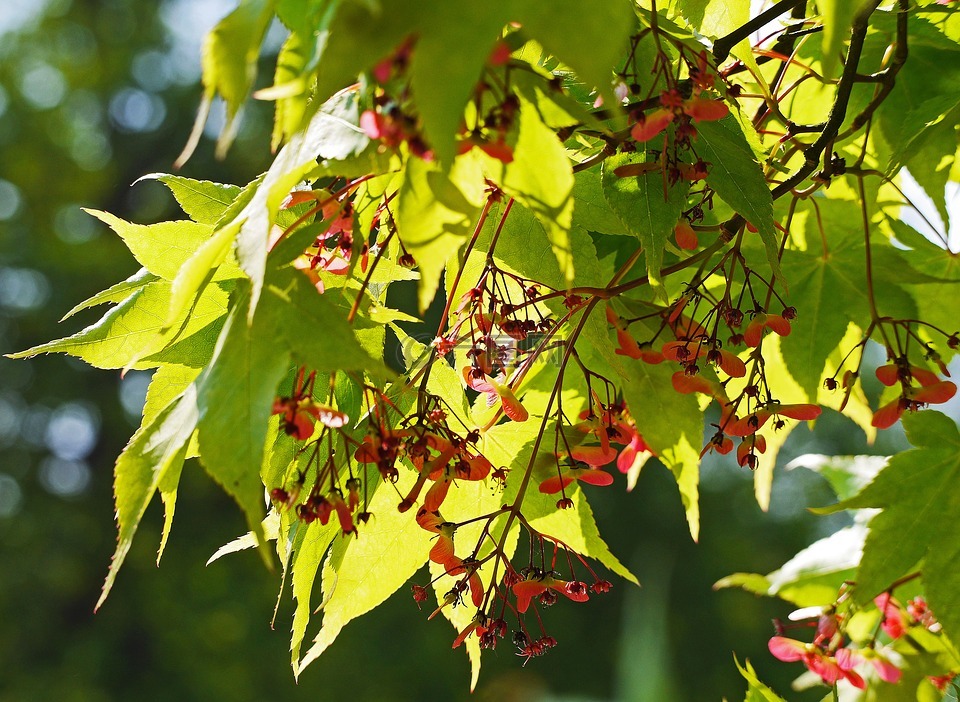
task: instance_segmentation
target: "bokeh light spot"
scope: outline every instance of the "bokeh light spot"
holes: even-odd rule
[[[0,307],[15,311],[22,312],[33,310],[42,306],[48,299],[50,292],[50,286],[45,276],[37,270],[24,268],[0,268]]]
[[[125,88],[114,95],[110,102],[109,113],[114,124],[122,130],[130,132],[142,132],[151,131],[159,127],[166,115],[166,109],[162,100],[157,96],[135,88]]]
[[[18,512],[22,498],[22,493],[19,484],[15,479],[8,475],[0,473],[0,518],[6,518],[14,516]]]
[[[61,103],[67,92],[67,83],[62,73],[56,68],[45,63],[37,63],[24,69],[20,77],[20,91],[24,98],[35,110],[46,110],[55,107]]]
[[[40,466],[40,483],[52,494],[63,497],[72,497],[82,494],[90,484],[91,472],[89,466],[83,461],[63,459],[55,456],[44,459]]]
[[[57,408],[52,414],[46,427],[45,442],[48,449],[58,457],[67,460],[77,460],[86,457],[96,444],[99,431],[99,417],[95,410],[79,403],[66,403]]]
[[[10,219],[16,214],[20,207],[22,199],[19,189],[12,183],[4,179],[0,179],[0,221],[4,221]]]

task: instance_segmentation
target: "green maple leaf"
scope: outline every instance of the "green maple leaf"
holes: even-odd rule
[[[779,261],[779,249],[774,217],[772,197],[762,170],[742,128],[732,114],[715,122],[704,121],[697,125],[698,134],[696,144],[698,154],[710,164],[706,181],[721,198],[757,229],[767,255],[767,259],[776,278],[782,279]]]
[[[614,172],[620,166],[644,162],[644,155],[636,153],[621,153],[610,157],[603,163],[601,179],[603,194],[608,204],[627,231],[637,237],[644,249],[647,271],[651,282],[662,291],[660,272],[666,240],[671,238],[685,204],[689,186],[683,182],[668,187],[660,170],[638,176],[620,177]]]
[[[135,183],[146,180],[157,180],[164,184],[171,192],[181,208],[194,222],[211,225],[215,225],[240,194],[242,189],[237,186],[187,178],[182,176],[160,173],[153,173],[141,177]]]
[[[322,571],[322,583],[324,598],[322,626],[312,645],[299,663],[294,665],[296,675],[325,651],[349,622],[378,606],[405,583],[426,561],[430,545],[430,534],[419,526],[409,513],[399,513],[396,508],[397,498],[393,489],[377,489],[370,503],[370,511],[377,516],[362,528],[362,536],[344,536],[335,541]],[[413,471],[403,469],[396,487],[401,494],[409,490],[415,480]]]
[[[109,571],[96,607],[100,607],[106,599],[129,550],[140,521],[155,493],[160,489],[166,493],[168,509],[163,538],[169,533],[169,523],[173,513],[170,495],[174,491],[188,448],[188,444],[196,429],[198,418],[195,387],[191,386],[154,416],[145,415],[143,424],[134,435],[117,460],[114,486],[119,534],[117,547],[112,559]]]
[[[854,596],[859,603],[866,603],[901,577],[919,567],[921,571],[931,609],[935,612],[947,633],[954,639],[960,638],[960,572],[956,567],[960,553],[960,491],[956,488],[960,480],[960,432],[955,422],[944,414],[928,410],[905,415],[902,420],[909,440],[916,447],[893,457],[885,469],[859,494],[823,511],[834,512],[843,509],[882,508],[882,512],[872,519],[861,562],[857,572]]]

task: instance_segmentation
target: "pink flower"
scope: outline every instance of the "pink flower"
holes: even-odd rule
[[[886,592],[879,595],[874,599],[874,603],[880,611],[883,618],[881,623],[881,627],[885,633],[893,639],[898,639],[906,632],[907,624],[902,609],[898,601],[891,597],[890,593]]]
[[[873,666],[878,676],[882,680],[887,683],[896,684],[900,679],[902,675],[902,671],[898,668],[888,659],[875,651],[871,649],[865,649],[862,653],[865,660]]]
[[[465,367],[463,373],[467,386],[472,389],[487,394],[487,406],[492,406],[499,398],[504,414],[510,419],[517,422],[527,421],[529,414],[506,382],[503,374],[496,378],[485,374],[482,370]]]
[[[772,655],[781,661],[788,662],[802,661],[807,668],[819,676],[825,684],[832,686],[842,679],[848,680],[851,684],[860,689],[865,689],[865,681],[852,669],[855,662],[850,651],[844,648],[837,649],[835,656],[830,656],[815,645],[780,636],[774,636],[768,643],[768,647]]]
[[[617,422],[616,427],[622,440],[628,440],[627,444],[620,452],[617,458],[617,467],[620,472],[625,474],[629,472],[630,470],[638,460],[643,460],[654,454],[635,427],[622,423]]]

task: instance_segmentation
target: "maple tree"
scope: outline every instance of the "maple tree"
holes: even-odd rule
[[[544,609],[559,601],[585,602],[613,587],[603,571],[637,582],[601,539],[588,499],[590,491],[633,485],[651,460],[673,473],[692,538],[699,538],[699,464],[712,451],[753,473],[758,503],[767,508],[778,453],[793,428],[827,410],[842,413],[871,437],[902,420],[913,449],[884,462],[823,457],[808,464],[825,475],[854,524],[815,544],[771,575],[735,573],[717,584],[780,598],[800,608],[771,634],[770,653],[781,661],[805,663],[816,683],[877,690],[888,699],[937,699],[960,669],[960,581],[953,566],[960,554],[957,426],[935,409],[957,393],[946,366],[958,349],[957,254],[900,221],[907,169],[946,220],[946,182],[960,180],[954,165],[960,116],[960,20],[950,3],[781,1],[751,17],[749,2],[537,3],[520,0],[488,6],[440,1],[244,0],[209,33],[203,56],[204,101],[181,163],[196,146],[213,99],[223,99],[228,117],[218,147],[225,152],[254,85],[260,47],[275,16],[288,31],[271,84],[252,97],[276,102],[272,167],[244,188],[156,173],[189,218],[144,226],[92,211],[122,238],[143,270],[69,311],[111,304],[102,320],[72,335],[14,355],[66,352],[102,369],[154,369],[141,424],[117,462],[115,490],[120,539],[99,604],[109,593],[147,506],[158,491],[165,507],[161,554],[171,528],[182,466],[194,457],[242,508],[251,530],[215,555],[257,547],[268,562],[278,557],[296,600],[291,647],[296,674],[332,644],[342,628],[412,580],[413,600],[454,624],[453,646],[467,648],[476,683],[482,650],[511,645],[525,661],[556,646]],[[388,290],[414,280],[421,315],[436,301],[440,324],[425,338],[412,331],[418,318],[389,306]],[[750,699],[779,699],[745,663]],[[872,372],[884,389],[871,406],[862,382]],[[322,613],[314,642],[302,650],[318,599]],[[871,345],[882,347],[887,361],[870,367]],[[399,341],[399,364],[384,352],[391,339]]]

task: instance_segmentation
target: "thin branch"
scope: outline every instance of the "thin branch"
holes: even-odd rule
[[[714,57],[718,64],[727,58],[733,47],[759,29],[778,17],[804,2],[806,0],[782,0],[725,36],[716,40],[713,51]]]
[[[820,158],[826,148],[836,137],[845,118],[850,96],[858,71],[858,67],[868,27],[868,19],[878,5],[880,0],[873,0],[855,17],[852,28],[849,48],[845,62],[844,70],[837,87],[837,94],[825,126],[817,140],[804,150],[805,162],[790,176],[773,189],[772,195],[775,200],[789,192],[815,171],[820,162]]]
[[[845,131],[841,138],[845,137],[859,130],[871,117],[879,105],[884,101],[895,85],[896,76],[908,58],[908,18],[907,11],[909,6],[907,0],[900,0],[897,18],[897,32],[894,54],[890,65],[876,74],[880,87],[870,102],[853,120],[850,127]],[[873,77],[856,76],[862,81],[867,78]]]

